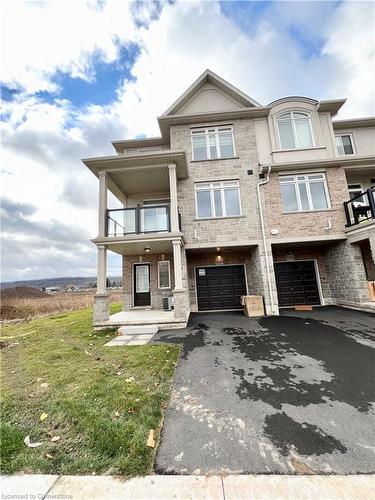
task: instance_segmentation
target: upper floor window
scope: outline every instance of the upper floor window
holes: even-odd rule
[[[284,210],[284,212],[309,211],[326,209],[329,208],[329,198],[325,175],[324,173],[319,173],[315,174],[308,174],[289,176],[280,176],[280,184]]]
[[[235,180],[233,181],[223,181],[204,183],[198,183],[195,185],[196,205],[197,218],[217,218],[241,215],[241,208],[239,188],[239,182]]]
[[[233,130],[233,126],[223,126],[219,127],[215,127],[196,129],[191,129],[192,140],[193,160],[203,160],[221,158],[230,158],[235,156]]]
[[[354,154],[354,151],[352,138],[350,134],[345,134],[341,135],[336,135],[336,142],[337,150],[339,155],[347,155]]]
[[[283,149],[287,149],[308,148],[314,146],[310,115],[302,112],[291,111],[280,114],[277,118],[277,123],[280,146]]]

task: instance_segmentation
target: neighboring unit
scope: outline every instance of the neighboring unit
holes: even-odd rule
[[[267,314],[278,314],[280,308],[302,304],[315,305],[337,304],[368,310],[375,309],[372,288],[375,277],[375,118],[332,121],[345,100],[319,101],[302,97],[282,98],[264,107],[208,69],[158,120],[161,137],[112,142],[117,154],[113,156],[83,159],[84,164],[99,178],[99,234],[93,241],[98,249],[98,285],[94,308],[94,325],[158,324],[160,329],[186,326],[191,311],[241,310],[241,295],[262,295]],[[110,316],[106,276],[107,249],[123,256],[123,312]],[[121,201],[123,209],[107,209],[108,189]]]

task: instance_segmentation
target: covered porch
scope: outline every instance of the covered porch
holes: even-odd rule
[[[94,327],[99,328],[111,326],[140,325],[158,325],[168,328],[173,328],[186,326],[189,314],[184,266],[185,258],[184,242],[177,202],[177,180],[187,177],[185,152],[169,151],[143,152],[132,155],[120,154],[116,156],[87,159],[83,161],[99,178],[98,223],[98,236],[92,240],[98,250],[97,291],[94,302]],[[110,316],[109,303],[109,291],[106,286],[107,278],[107,254],[109,250],[122,256],[123,294],[123,312]],[[118,208],[108,208],[108,191],[112,192],[122,205]]]
[[[156,325],[160,329],[181,328],[186,326],[189,315],[189,307],[185,275],[186,271],[186,257],[182,238],[175,235],[155,235],[146,237],[138,235],[131,241],[124,242],[113,239],[105,244],[98,245],[98,288],[94,303],[94,327],[110,327],[144,325]],[[123,282],[122,311],[118,313],[109,315],[110,291],[105,288],[108,250],[122,255],[122,276]],[[99,286],[103,287],[102,293]]]

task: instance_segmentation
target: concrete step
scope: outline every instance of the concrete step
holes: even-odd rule
[[[159,329],[157,325],[140,325],[128,326],[124,325],[126,326],[122,326],[118,329],[118,333],[122,335],[148,334],[153,335],[157,333]]]

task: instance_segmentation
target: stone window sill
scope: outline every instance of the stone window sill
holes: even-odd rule
[[[216,158],[207,159],[201,160],[191,160],[191,163],[210,162],[215,161],[235,160],[239,159],[239,157],[237,156],[233,156],[235,157]]]
[[[287,212],[283,211],[282,213],[283,215],[296,214],[312,214],[324,212],[332,212],[333,210],[332,208],[329,208],[325,209],[313,210],[295,211],[289,211]]]
[[[236,216],[218,217],[200,218],[194,218],[193,221],[211,221],[213,220],[218,221],[222,220],[224,221],[230,219],[246,218],[246,216],[244,215],[236,215]]]

